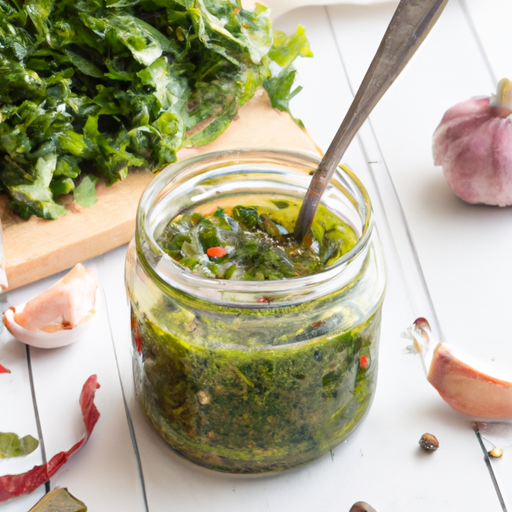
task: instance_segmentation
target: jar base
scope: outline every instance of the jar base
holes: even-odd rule
[[[242,475],[260,475],[276,473],[298,468],[323,457],[331,452],[351,435],[359,425],[368,412],[371,406],[371,402],[359,410],[358,415],[354,417],[352,422],[345,426],[343,433],[336,440],[321,448],[317,447],[313,450],[298,452],[293,455],[287,453],[283,456],[270,459],[246,459],[236,458],[208,451],[189,440],[181,438],[170,429],[163,418],[157,419],[144,408],[144,402],[140,399],[140,395],[136,393],[139,407],[146,421],[159,438],[164,442],[169,449],[182,458],[198,466],[223,473]]]

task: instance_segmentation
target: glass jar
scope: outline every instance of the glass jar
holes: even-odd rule
[[[379,334],[386,273],[368,195],[359,180],[347,169],[339,168],[322,198],[322,205],[353,228],[359,239],[354,247],[323,271],[313,275],[270,281],[235,281],[200,277],[177,263],[161,250],[156,240],[168,222],[185,211],[206,204],[259,204],[270,199],[276,204],[295,198],[300,204],[319,159],[313,155],[294,152],[242,150],[202,155],[166,167],[149,185],[139,204],[135,237],[127,251],[126,282],[131,308],[135,396],[149,424],[177,453],[208,468],[237,473],[253,473],[287,469],[319,457],[343,441],[358,424],[369,407],[376,387]]]

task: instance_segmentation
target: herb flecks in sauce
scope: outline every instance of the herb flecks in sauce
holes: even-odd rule
[[[132,325],[135,385],[137,399],[146,418],[159,435],[177,452],[197,463],[213,469],[241,473],[253,473],[287,469],[304,463],[329,452],[353,430],[369,407],[376,385],[381,296],[369,297],[373,290],[368,284],[375,281],[374,256],[369,256],[356,277],[325,294],[310,300],[282,303],[273,296],[262,296],[253,304],[219,303],[169,287],[162,295],[156,285],[147,283],[132,291]],[[286,235],[292,232],[300,205],[288,199],[258,196],[258,200],[242,202],[240,197],[223,198],[200,205],[176,218],[164,227],[158,241],[163,250],[183,266],[204,277],[244,280],[288,279],[320,272],[357,244],[357,235],[346,223],[322,206],[318,212],[309,247],[304,248]]]
[[[293,230],[290,220],[295,218],[299,207],[290,201],[278,200],[263,206],[247,206],[239,205],[228,208],[219,207],[212,213],[188,212],[174,219],[167,225],[157,241],[164,251],[194,273],[205,277],[238,280],[273,280],[290,278],[318,273],[352,248],[357,241],[357,236],[350,226],[326,211],[322,212],[312,229],[312,235],[309,246],[300,245],[290,234]]]
[[[235,335],[251,337],[250,325],[254,318],[192,309],[200,320],[194,333],[187,332],[184,323],[173,322],[173,314],[184,315],[182,311],[166,300],[153,314],[175,327],[171,333],[144,319],[138,326],[143,343],[143,353],[138,356],[139,364],[135,365],[136,392],[143,411],[152,427],[179,453],[202,465],[219,470],[244,473],[287,469],[301,464],[328,452],[353,430],[369,406],[375,389],[377,372],[376,364],[362,369],[359,363],[362,353],[376,355],[380,318],[378,314],[353,330],[324,333],[321,326],[301,330],[284,345],[270,346],[271,338],[290,327],[279,326],[279,314],[259,319],[268,322],[268,340],[262,340],[263,348],[254,350],[230,343]],[[288,318],[295,316],[299,326],[307,319],[307,308],[291,308],[280,312]],[[221,322],[225,322],[223,340]]]

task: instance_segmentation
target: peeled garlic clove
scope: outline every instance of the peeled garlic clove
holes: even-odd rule
[[[437,391],[443,400],[454,409],[466,415],[482,418],[498,418],[507,419],[512,418],[512,374],[499,369],[474,356],[459,349],[454,349],[436,339],[436,335],[431,329],[428,321],[424,318],[418,318],[404,333],[404,337],[414,340],[414,352],[421,354],[421,361],[424,369],[429,368],[426,374],[427,380]],[[430,343],[436,343],[433,353],[428,356],[429,364],[424,358],[427,348]]]
[[[8,309],[4,314],[4,323],[14,337],[24,343],[41,348],[54,348],[68,345],[79,339],[89,328],[99,306],[99,287],[94,273],[81,264],[77,264],[74,268],[59,281],[44,292],[28,302]]]
[[[481,203],[502,206],[512,205],[512,100],[511,96],[512,82],[504,78],[500,83],[495,97],[476,98],[457,104],[445,113],[433,136],[433,146],[434,164],[442,166],[446,181],[455,194],[468,203]]]
[[[496,370],[484,368],[482,362],[467,354],[455,355],[454,350],[449,348],[443,343],[439,343],[435,349],[428,376],[428,380],[451,407],[467,415],[485,418],[512,418],[512,375],[496,376]]]

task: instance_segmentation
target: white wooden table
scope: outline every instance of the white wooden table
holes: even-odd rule
[[[0,340],[0,362],[13,373],[0,376],[0,430],[32,435],[42,440],[40,449],[27,457],[0,462],[0,474],[23,472],[71,446],[84,434],[77,398],[88,375],[97,374],[101,386],[95,400],[102,415],[87,445],[51,480],[50,487],[66,487],[94,512],[347,512],[356,500],[366,500],[380,512],[501,511],[469,418],[450,409],[426,381],[418,358],[408,353],[401,333],[418,316],[426,316],[443,339],[480,357],[497,368],[512,368],[512,209],[466,205],[452,194],[431,157],[431,136],[447,107],[473,96],[493,93],[498,79],[512,74],[510,54],[511,0],[451,0],[426,42],[375,110],[343,160],[362,178],[372,199],[388,265],[389,283],[383,318],[378,389],[371,411],[353,435],[330,455],[299,469],[260,478],[236,477],[199,468],[173,454],[147,426],[133,397],[128,311],[123,279],[125,246],[85,263],[96,272],[104,293],[104,306],[89,338],[69,347],[51,351],[28,349],[3,330]],[[297,62],[302,92],[293,100],[293,109],[322,149],[328,146],[373,55],[397,3],[393,2],[364,5],[339,5],[324,7],[301,7],[278,18],[275,27],[291,32],[298,23],[305,25],[315,57]],[[505,449],[504,457],[492,463],[508,506],[512,511],[512,440],[488,438]],[[3,309],[27,300],[54,283],[58,275],[0,296]],[[0,505],[0,512],[26,512],[45,492],[44,485],[32,494]],[[420,451],[417,440],[427,431],[437,435],[441,447],[431,455]]]

